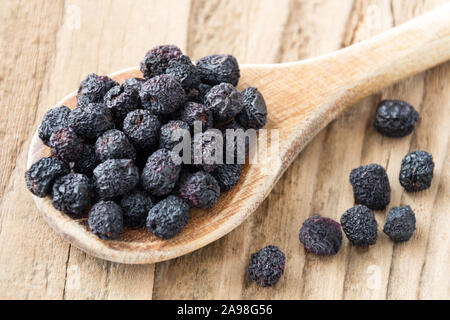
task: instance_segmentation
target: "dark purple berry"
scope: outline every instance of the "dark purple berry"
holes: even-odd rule
[[[79,157],[75,163],[73,167],[74,172],[83,174],[89,176],[87,177],[91,177],[95,168],[100,162],[95,152],[95,148],[92,146],[88,144],[83,144],[83,148],[81,153]]]
[[[148,159],[142,173],[142,185],[144,189],[152,195],[157,196],[163,196],[169,194],[173,189],[179,177],[181,166],[173,163],[171,151],[164,149],[159,149],[152,154]]]
[[[121,86],[122,86],[124,90],[133,90],[139,92],[143,84],[146,80],[142,78],[129,78],[125,80]]]
[[[112,240],[116,239],[123,228],[123,220],[122,211],[119,205],[112,201],[100,201],[94,205],[91,209],[89,213],[88,220],[88,224],[91,231],[101,239],[106,240]]]
[[[237,164],[220,164],[212,173],[212,174],[219,184],[222,192],[227,191],[233,188],[237,184],[241,177],[241,165]]]
[[[136,159],[136,152],[133,146],[129,141],[126,135],[121,131],[114,129],[107,131],[101,136],[97,139],[95,146],[95,151],[97,156],[101,162],[105,161],[109,159]]]
[[[361,166],[352,170],[350,174],[350,182],[353,188],[354,197],[357,204],[362,204],[374,210],[384,210],[390,201],[390,186],[387,174],[384,168],[377,164],[368,164],[370,165]]]
[[[111,198],[123,195],[133,190],[139,182],[139,172],[133,161],[128,159],[109,159],[97,166],[93,171],[96,190],[101,198]]]
[[[213,113],[214,120],[217,122],[225,122],[230,120],[240,113],[243,107],[243,102],[241,93],[236,90],[234,86],[228,83],[222,83],[215,86],[210,90],[206,96],[206,105],[209,110]]]
[[[145,78],[148,79],[158,75],[164,74],[168,66],[169,61],[182,55],[181,50],[177,46],[171,45],[163,45],[155,47],[149,51],[147,53],[142,61],[140,65],[140,69]]]
[[[397,242],[401,242],[408,241],[412,236],[415,230],[416,221],[414,213],[409,206],[403,206],[401,207],[394,207],[389,210],[383,230],[383,232],[389,236],[393,241]]]
[[[164,148],[170,150],[172,150],[174,146],[180,143],[183,139],[184,134],[189,133],[189,127],[184,121],[178,120],[171,120],[166,124],[161,127],[160,133],[159,148]]]
[[[197,120],[201,125],[201,130],[204,131],[213,127],[214,121],[212,113],[207,107],[203,104],[192,102],[187,102],[184,107],[180,110],[178,118],[188,124],[193,133],[194,128],[194,124]]]
[[[378,105],[375,117],[374,125],[377,131],[384,135],[391,137],[402,137],[408,135],[414,130],[415,124],[418,120],[419,116],[415,109],[405,101],[397,100],[383,100]]]
[[[334,255],[338,253],[342,243],[342,233],[340,224],[330,218],[322,217],[318,215],[314,215],[305,220],[300,230],[299,237],[300,241],[304,246],[306,251],[319,255]]]
[[[42,158],[36,162],[26,171],[25,176],[26,185],[29,190],[35,195],[39,197],[44,197],[50,193],[53,184],[56,178],[67,174],[71,171],[68,165],[62,161],[54,157],[45,157],[47,158]]]
[[[168,115],[176,111],[181,107],[182,107],[186,100],[186,95],[182,86],[174,77],[164,74],[162,75],[153,77],[145,82],[141,87],[140,96],[143,108],[150,110],[154,114],[163,116]]]
[[[50,138],[50,146],[52,149],[52,154],[67,162],[77,161],[81,155],[83,150],[83,143],[81,140],[71,128],[63,128],[53,132]]]
[[[249,262],[248,269],[248,273],[251,280],[255,282],[262,287],[267,287],[275,285],[281,277],[284,271],[286,258],[284,253],[276,246],[269,245],[265,247],[257,252],[252,254]]]
[[[83,174],[71,173],[56,179],[56,180],[53,186],[53,194],[52,205],[58,210],[70,214],[80,214],[87,211],[90,205],[93,194],[93,188],[90,179]]]
[[[72,110],[68,118],[69,125],[75,132],[79,137],[91,140],[95,139],[103,133],[108,130],[114,128],[114,121],[111,113],[109,109],[107,109],[103,103],[93,103],[83,107],[78,107]]]
[[[121,127],[124,119],[128,113],[136,109],[141,108],[141,104],[140,100],[139,91],[129,87],[122,85],[120,86],[116,86],[110,89],[106,94],[104,98],[104,102],[106,106],[111,112],[116,124]]]
[[[209,129],[203,133],[195,135],[192,140],[191,157],[191,163],[196,167],[202,169],[207,172],[211,172],[216,169],[218,165],[223,163],[223,150],[224,146],[223,137],[220,131],[216,129]]]
[[[266,104],[264,99],[262,95],[257,88],[249,87],[242,91],[243,103],[243,108],[241,112],[236,116],[236,121],[240,123],[245,129],[252,128],[258,130],[263,127],[266,123],[267,119],[267,113]]]
[[[201,104],[205,104],[206,100],[205,97],[206,95],[212,87],[213,86],[207,85],[209,84],[200,83],[197,88],[191,89],[188,93],[188,100],[194,102],[200,103]]]
[[[145,191],[135,190],[123,196],[120,202],[121,207],[123,212],[123,218],[124,226],[132,228],[139,228],[144,226],[149,210],[153,207],[153,203],[152,199]]]
[[[220,193],[220,188],[219,184],[215,178],[211,175],[203,171],[199,171],[197,172],[183,177],[183,178],[179,183],[179,194],[181,198],[188,202],[191,207],[202,208],[212,208],[216,203],[219,197]]]
[[[400,172],[399,177],[400,183],[406,191],[412,192],[416,192],[421,191],[427,189],[431,186],[431,182],[433,178],[434,165],[433,158],[431,154],[424,151],[415,151],[407,154],[402,160]]]
[[[87,76],[80,84],[77,95],[77,107],[85,107],[92,103],[98,103],[102,102],[105,95],[111,88],[118,85],[118,83],[110,78],[106,76],[99,76],[93,73]]]
[[[354,245],[364,247],[375,244],[377,240],[377,223],[374,216],[373,212],[367,207],[363,205],[356,205],[345,212],[341,217],[340,222],[345,234],[350,242]]]
[[[187,92],[194,88],[197,88],[200,83],[200,78],[196,67],[192,63],[189,57],[183,55],[169,61],[168,66],[166,70],[166,74],[172,76],[179,81],[182,86],[185,90]]]
[[[173,237],[180,232],[187,223],[189,218],[189,206],[180,198],[176,196],[170,195],[168,197],[162,200],[150,209],[146,222],[146,226],[149,231],[159,238],[164,239],[172,238]]]
[[[68,107],[64,106],[53,108],[47,111],[44,116],[41,124],[38,129],[38,135],[43,142],[45,144],[49,146],[49,142],[51,134],[55,131],[61,129],[68,127],[68,117],[71,111]]]
[[[136,110],[129,113],[124,120],[123,126],[123,130],[137,149],[149,151],[154,148],[158,145],[159,137],[159,133],[161,124],[157,116],[153,115],[150,111],[146,110]]]
[[[212,85],[216,85],[224,82],[232,84],[234,86],[236,86],[239,80],[240,74],[239,66],[237,60],[231,55],[210,55],[204,57],[197,61],[197,69],[200,76],[202,82],[208,84]]]
[[[223,156],[224,154],[224,162],[228,164],[245,164],[246,155],[250,147],[250,142],[253,138],[256,142],[256,131],[252,129],[247,129],[243,128],[240,124],[233,120],[224,126],[223,125],[220,129],[223,135],[224,147]]]

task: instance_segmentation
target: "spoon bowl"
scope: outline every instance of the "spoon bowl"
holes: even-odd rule
[[[242,178],[232,190],[222,193],[216,206],[210,210],[191,209],[190,218],[186,227],[172,239],[160,240],[143,228],[135,230],[125,228],[116,240],[110,241],[101,240],[89,231],[87,224],[87,216],[70,216],[56,210],[52,205],[49,197],[43,198],[33,197],[39,210],[49,225],[75,246],[94,256],[114,262],[136,264],[153,263],[174,258],[196,250],[222,237],[241,224],[262,203],[289,165],[312,138],[343,111],[354,104],[360,99],[402,79],[432,67],[450,59],[450,3],[366,41],[320,57],[292,63],[259,65],[241,65],[241,76],[238,87],[239,91],[250,86],[257,87],[262,93],[266,101],[268,112],[267,124],[259,134],[260,139],[265,132],[270,138],[267,144],[268,153],[260,157],[256,163],[243,165]],[[28,155],[28,167],[41,158],[50,155],[50,149],[42,143],[35,132]],[[138,68],[130,68],[109,75],[121,84],[126,78],[142,76]],[[76,106],[76,91],[59,101],[57,106],[65,105],[72,109]]]

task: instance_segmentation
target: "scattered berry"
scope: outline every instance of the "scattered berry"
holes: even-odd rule
[[[178,80],[187,93],[192,89],[197,88],[200,83],[200,78],[196,67],[192,63],[189,57],[183,55],[169,61],[168,66],[166,70],[166,74],[172,76],[177,80]]]
[[[329,218],[322,217],[318,215],[315,215],[305,220],[300,230],[299,237],[300,241],[305,247],[306,251],[319,255],[336,255],[340,248],[342,243],[342,233],[340,224]]]
[[[105,161],[109,159],[136,159],[136,152],[133,146],[129,141],[126,135],[121,131],[114,129],[107,131],[101,136],[97,139],[95,146],[95,151],[97,156],[101,162]]]
[[[148,51],[141,63],[140,69],[145,78],[149,79],[155,76],[160,75],[165,73],[169,63],[173,59],[182,56],[182,52],[177,46],[171,45],[160,45],[162,46],[157,46]]]
[[[191,207],[202,208],[212,208],[216,203],[220,194],[220,188],[219,184],[213,176],[203,171],[198,171],[198,172],[188,175],[184,177],[180,180],[179,185],[179,194],[181,198],[188,202]]]
[[[163,115],[161,116],[169,115],[182,107],[186,100],[186,95],[182,86],[174,77],[163,74],[164,75],[157,76],[146,81],[141,88],[140,95],[142,106],[157,115]]]
[[[53,108],[47,111],[44,116],[41,124],[38,129],[38,135],[43,142],[45,144],[49,146],[49,142],[51,135],[54,131],[68,127],[68,117],[71,111],[68,107],[64,106]]]
[[[130,193],[124,195],[120,202],[121,207],[123,212],[123,222],[125,226],[132,228],[139,228],[144,226],[149,210],[153,207],[153,203],[152,199],[145,191],[135,190]]]
[[[164,149],[159,149],[152,154],[148,159],[142,173],[142,185],[144,189],[152,195],[157,196],[163,196],[169,194],[173,189],[179,177],[181,166],[174,163],[172,159],[171,151]]]
[[[208,84],[213,85],[217,85],[224,82],[236,86],[239,80],[240,74],[239,66],[237,60],[231,55],[210,55],[204,57],[197,61],[197,68],[202,82]]]
[[[180,111],[178,118],[188,124],[192,132],[194,132],[194,125],[196,121],[200,122],[202,131],[212,128],[214,123],[212,112],[204,105],[199,103],[193,102],[188,102]]]
[[[415,109],[405,101],[397,100],[383,100],[378,105],[375,117],[374,125],[377,131],[384,135],[391,137],[403,137],[411,133],[414,129],[415,124],[418,120],[419,116]]]
[[[263,248],[257,252],[252,254],[250,260],[248,267],[248,273],[251,280],[255,282],[262,287],[267,287],[275,285],[281,277],[284,271],[286,258],[284,253],[277,247],[272,245],[270,245]]]
[[[26,185],[29,190],[35,195],[39,197],[44,197],[50,193],[53,184],[56,178],[67,174],[71,171],[68,165],[62,161],[54,157],[45,157],[47,158],[42,158],[36,162],[26,171],[25,175]]]
[[[363,247],[375,244],[377,239],[377,223],[374,216],[373,212],[367,207],[363,205],[356,205],[345,212],[341,217],[340,222],[345,233],[350,242],[354,245]]]
[[[122,211],[119,205],[112,201],[100,201],[94,205],[91,209],[89,213],[88,220],[88,224],[91,231],[101,239],[106,240],[111,240],[116,239],[123,228],[123,220]]]
[[[92,146],[88,144],[83,144],[83,147],[79,157],[75,163],[73,167],[74,172],[83,174],[89,176],[87,177],[91,177],[95,168],[100,162],[95,152],[95,148]]]
[[[117,126],[121,127],[124,119],[128,113],[136,109],[141,108],[141,103],[138,89],[137,91],[134,87],[125,85],[117,86],[110,89],[106,94],[104,98],[104,102],[106,106],[111,112]]]
[[[394,207],[389,210],[383,230],[383,232],[389,236],[393,241],[398,242],[408,241],[411,237],[415,230],[416,219],[414,213],[409,206],[405,206],[401,207]]]
[[[50,138],[50,146],[52,149],[52,154],[67,162],[76,161],[80,157],[83,150],[83,144],[81,140],[72,129],[68,128],[63,128],[53,132]]]
[[[230,120],[238,114],[240,113],[243,107],[242,95],[236,90],[234,86],[228,83],[222,83],[215,86],[210,90],[206,96],[206,105],[213,114],[214,120],[218,122],[225,122]]]
[[[163,148],[170,150],[172,150],[174,146],[180,143],[183,139],[183,135],[181,135],[175,134],[180,138],[172,139],[176,136],[172,136],[176,130],[184,130],[189,133],[189,127],[184,121],[178,120],[171,120],[166,124],[162,126],[160,131],[159,146],[160,149]],[[184,132],[179,131],[180,134]]]
[[[385,169],[377,164],[368,164],[370,165],[361,166],[352,170],[350,174],[350,182],[353,188],[354,197],[357,204],[362,204],[374,210],[384,210],[390,201],[390,184]]]
[[[213,177],[219,182],[220,188],[222,192],[227,191],[233,188],[237,183],[240,179],[241,175],[241,165],[237,164],[220,164],[212,173]]]
[[[424,151],[415,151],[407,154],[402,160],[400,172],[399,177],[400,183],[406,191],[412,192],[416,192],[421,191],[427,189],[431,186],[431,182],[433,178],[433,174],[434,166],[433,158],[431,154]]]
[[[113,87],[118,85],[118,83],[110,78],[106,76],[99,76],[93,73],[87,76],[80,84],[77,95],[77,107],[85,107],[92,103],[101,103],[106,93]]]
[[[266,124],[267,118],[267,113],[266,104],[264,99],[262,95],[257,88],[249,87],[242,91],[243,104],[243,108],[241,112],[236,116],[236,121],[242,125],[246,129],[252,128],[257,130],[261,128]]]
[[[101,198],[111,198],[123,195],[133,190],[139,181],[139,173],[137,168],[134,164],[132,160],[126,159],[109,159],[97,166],[93,171],[96,190]]]
[[[146,226],[149,231],[159,238],[164,239],[171,238],[180,232],[187,223],[189,218],[189,207],[181,198],[171,195],[162,200],[150,209],[146,222]]]
[[[87,211],[91,203],[93,188],[90,179],[83,174],[71,173],[56,179],[56,180],[53,186],[53,196],[52,205],[58,210],[70,214],[80,214]]]
[[[158,144],[159,138],[159,133],[161,124],[157,116],[153,115],[150,111],[146,110],[136,110],[129,113],[126,117],[123,124],[123,130],[135,146],[137,148],[143,150],[147,150],[155,148]]]
[[[104,132],[110,129],[114,128],[114,123],[112,115],[109,109],[108,109],[101,103],[93,103],[83,107],[78,107],[72,110],[68,118],[69,125],[75,132],[79,137],[91,140],[95,139],[99,136]]]

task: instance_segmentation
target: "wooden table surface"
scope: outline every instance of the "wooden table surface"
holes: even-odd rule
[[[228,298],[261,299],[450,299],[450,153],[449,144],[450,122],[450,62],[411,78],[363,100],[320,133],[298,157],[263,204],[246,222],[222,239],[188,255],[154,265],[121,265],[90,257],[61,239],[41,218],[24,183],[27,153],[31,137],[47,109],[77,87],[81,79],[91,72],[105,74],[138,64],[148,49],[158,44],[176,44],[194,59],[213,53],[231,53],[242,63],[269,63],[298,60],[329,52],[368,38],[440,5],[445,0],[353,0],[236,0],[106,1],[70,0],[64,1],[2,0],[0,14],[0,138],[1,144],[0,175],[0,298],[17,299],[175,299]],[[416,213],[417,229],[410,242],[395,245],[380,231],[377,244],[367,249],[356,249],[345,239],[338,255],[328,258],[306,255],[298,240],[299,226],[309,216],[316,213],[338,220],[343,212],[354,204],[348,174],[352,168],[369,163],[379,163],[386,168],[391,181],[392,190],[390,206],[410,205]],[[376,103],[385,97],[408,100],[420,113],[421,121],[413,134],[402,139],[390,139],[377,134],[372,126]],[[287,255],[285,274],[274,288],[259,288],[246,277],[246,268],[250,254],[269,244],[278,245]],[[415,194],[404,193],[397,180],[402,157],[409,151],[423,149],[432,153],[435,161],[435,176],[430,190]],[[386,212],[377,212],[376,217],[381,231]]]

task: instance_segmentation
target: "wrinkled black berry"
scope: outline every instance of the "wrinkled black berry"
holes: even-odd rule
[[[286,258],[284,253],[277,247],[272,245],[270,245],[263,248],[257,252],[252,254],[249,262],[248,269],[248,273],[251,280],[255,282],[262,287],[267,287],[275,285],[281,277],[284,271]]]
[[[234,86],[228,83],[222,83],[215,86],[210,90],[206,96],[206,105],[213,114],[214,120],[217,122],[224,122],[230,120],[238,114],[240,113],[243,107],[243,102],[241,93],[236,90]]]
[[[54,157],[45,157],[47,158],[42,158],[36,162],[26,171],[25,175],[26,185],[29,190],[35,195],[39,197],[44,197],[50,193],[53,184],[56,178],[67,174],[71,171],[68,165],[62,161]]]
[[[88,224],[91,231],[101,239],[106,240],[111,240],[116,239],[123,228],[123,220],[122,211],[119,205],[112,201],[100,201],[94,205],[91,209],[89,213],[88,220]]]
[[[161,124],[157,116],[153,115],[150,111],[146,110],[136,110],[129,113],[126,117],[123,124],[123,130],[129,138],[136,148],[143,150],[149,150],[154,148],[158,145],[159,137],[159,133]]]
[[[139,92],[143,83],[145,83],[146,80],[142,78],[129,78],[125,80],[121,86],[122,86],[124,90],[133,90]]]
[[[133,146],[129,141],[126,135],[121,131],[114,129],[107,131],[100,136],[97,140],[95,146],[95,151],[97,156],[101,162],[105,161],[109,159],[136,159],[136,152]]]
[[[192,140],[191,157],[191,163],[196,167],[210,173],[216,169],[219,164],[223,163],[223,150],[224,146],[223,137],[220,131],[216,129],[209,129],[201,135],[195,135]]]
[[[241,165],[237,164],[220,164],[212,173],[213,177],[217,180],[220,186],[221,191],[227,191],[233,188],[237,183],[240,179],[241,175]]]
[[[54,131],[68,127],[68,117],[71,111],[68,107],[64,106],[53,108],[47,111],[44,116],[41,124],[38,129],[38,135],[45,145],[49,145],[49,140],[51,135]]]
[[[212,87],[211,85],[200,83],[197,88],[189,90],[188,97],[189,101],[196,102],[201,104],[205,104],[206,100],[205,97],[206,95]]]
[[[182,56],[182,52],[177,46],[171,45],[160,45],[162,46],[157,46],[148,51],[140,65],[140,69],[145,78],[148,79],[158,75],[164,74],[167,68],[170,61],[175,58]]]
[[[91,140],[95,139],[99,136],[104,132],[115,127],[114,122],[111,112],[107,109],[103,103],[93,103],[83,107],[78,107],[72,110],[68,118],[69,125],[76,133],[79,137]]]
[[[141,88],[140,95],[142,106],[157,115],[169,115],[182,107],[186,100],[186,95],[182,86],[174,77],[163,74],[164,75],[157,76],[146,81]]]
[[[105,95],[111,88],[118,85],[118,83],[110,78],[106,76],[99,76],[93,73],[88,75],[85,79],[81,81],[78,91],[77,96],[77,107],[85,107],[92,103],[98,103],[102,102]]]
[[[123,220],[124,226],[132,228],[139,228],[144,226],[149,210],[153,207],[153,203],[152,199],[145,191],[135,190],[123,196],[120,202],[121,207],[123,212]]]
[[[434,166],[433,158],[431,154],[424,151],[415,151],[407,154],[402,160],[400,172],[399,177],[400,183],[406,191],[412,192],[416,192],[421,191],[427,189],[431,186],[431,182],[433,178],[433,174]]]
[[[208,84],[212,85],[216,85],[224,82],[232,84],[234,86],[236,86],[239,80],[240,74],[239,66],[237,60],[231,55],[210,55],[204,57],[197,61],[197,68],[202,82]]]
[[[115,122],[117,126],[121,127],[124,119],[128,113],[136,109],[141,108],[141,103],[139,94],[139,90],[137,90],[132,87],[123,85],[119,86],[116,86],[110,89],[106,94],[104,98],[104,102],[107,108],[110,110]]]
[[[350,242],[354,245],[363,247],[375,244],[377,240],[377,223],[374,216],[373,212],[367,207],[363,205],[356,205],[345,212],[341,217],[340,222],[345,234]]]
[[[89,178],[83,174],[71,173],[56,179],[56,180],[53,186],[53,194],[52,205],[58,210],[70,214],[80,214],[87,211],[91,203],[91,200],[93,196],[93,189],[92,184]]]
[[[50,146],[52,149],[52,154],[67,162],[76,161],[80,157],[83,150],[83,143],[81,140],[71,128],[63,128],[53,132],[50,138]]]
[[[250,147],[250,139],[252,136],[251,132],[246,135],[246,131],[253,131],[254,135],[253,136],[256,140],[256,131],[253,129],[247,130],[240,125],[240,124],[233,120],[220,128],[223,135],[224,147],[223,156],[224,154],[224,163],[231,164],[241,164],[245,163],[246,155]]]
[[[183,139],[182,131],[176,131],[179,130],[185,130],[185,132],[189,132],[189,127],[184,121],[178,120],[171,120],[166,124],[162,126],[160,131],[159,148],[164,148],[170,150],[172,150],[174,146],[181,142]],[[179,137],[176,140],[175,137]]]
[[[305,220],[300,230],[299,237],[300,241],[304,246],[307,251],[319,255],[336,255],[340,248],[342,243],[342,233],[340,224],[330,218],[322,217],[318,215],[315,215]]]
[[[81,153],[79,157],[75,162],[73,167],[73,171],[77,173],[79,173],[89,176],[87,177],[91,177],[95,168],[100,162],[95,152],[95,148],[92,146],[88,144],[83,144],[83,147]]]
[[[109,159],[97,166],[93,171],[96,190],[101,198],[111,198],[125,194],[134,189],[139,181],[139,172],[133,161],[128,159]]]
[[[385,169],[377,164],[368,164],[370,165],[361,166],[352,170],[350,174],[350,182],[353,188],[354,197],[357,204],[362,204],[374,210],[384,210],[390,201],[390,184]]]
[[[142,185],[144,189],[154,196],[163,196],[169,194],[173,189],[179,177],[181,166],[174,163],[172,159],[171,151],[164,149],[159,149],[152,154],[148,159],[142,173]]]
[[[193,133],[194,128],[194,124],[197,120],[201,125],[201,130],[204,131],[213,127],[214,121],[212,112],[203,104],[198,103],[194,102],[188,102],[179,112],[178,118],[188,124]]]
[[[241,112],[236,116],[236,121],[242,125],[245,129],[252,128],[257,130],[261,128],[266,124],[267,118],[267,113],[266,104],[264,99],[262,95],[257,88],[249,87],[242,91],[243,104],[243,108]]]
[[[166,74],[172,76],[179,81],[182,86],[185,90],[187,92],[194,88],[197,88],[200,83],[200,78],[196,67],[192,63],[189,57],[183,55],[169,61],[168,66],[166,70]]]
[[[394,207],[390,209],[386,218],[385,224],[383,230],[384,233],[390,237],[393,241],[398,242],[408,241],[412,236],[415,230],[416,221],[414,213],[410,207],[411,206],[403,206],[401,207]]]
[[[149,231],[159,238],[164,239],[171,238],[180,232],[187,223],[189,218],[189,207],[181,198],[171,195],[162,200],[150,209],[146,222],[146,226]]]
[[[212,208],[216,203],[220,194],[220,187],[218,182],[213,176],[206,172],[202,171],[197,172],[184,177],[180,180],[179,185],[179,194],[181,198],[188,202],[191,207],[202,208]]]
[[[405,101],[397,100],[383,100],[378,105],[375,117],[374,125],[377,131],[384,135],[391,137],[402,137],[411,133],[414,129],[415,124],[418,120],[419,116],[415,109]]]

